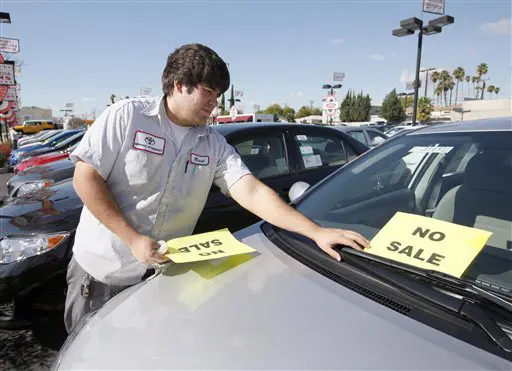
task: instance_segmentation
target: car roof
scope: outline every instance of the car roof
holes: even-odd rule
[[[512,117],[503,117],[505,118],[485,119],[450,123],[446,123],[427,126],[406,134],[407,136],[416,135],[421,135],[439,133],[456,133],[460,132],[491,131],[512,131]]]
[[[280,129],[294,127],[305,127],[309,128],[314,127],[324,127],[320,125],[308,124],[293,123],[271,122],[250,122],[248,123],[236,123],[224,124],[212,125],[211,127],[218,131],[221,134],[225,136],[238,131],[249,129],[255,129],[271,127]],[[334,127],[324,126],[330,128]]]

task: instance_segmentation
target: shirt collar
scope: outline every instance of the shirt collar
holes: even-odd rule
[[[156,116],[160,115],[161,118],[165,118],[167,121],[167,115],[165,111],[164,102],[164,94],[156,97],[152,98],[150,103],[142,112],[142,114],[149,117]],[[207,135],[208,131],[207,124],[199,126],[194,126],[193,129],[199,136],[203,136]]]

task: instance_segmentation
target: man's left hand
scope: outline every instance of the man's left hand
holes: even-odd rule
[[[369,247],[369,241],[357,232],[341,229],[323,228],[319,228],[313,238],[314,240],[322,250],[335,259],[341,262],[341,257],[339,253],[332,248],[338,245],[344,245],[358,250],[362,250]]]

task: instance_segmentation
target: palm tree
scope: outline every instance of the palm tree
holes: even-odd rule
[[[495,86],[493,85],[489,85],[487,89],[488,94],[489,92],[490,99],[492,99],[492,94],[495,90]]]
[[[463,81],[465,76],[465,70],[461,67],[457,67],[453,72],[453,76],[456,80],[457,81],[456,86],[455,105],[457,104],[457,100],[458,94],[459,83]]]
[[[486,75],[488,72],[488,65],[485,63],[481,63],[481,64],[477,66],[477,74],[480,80],[482,80],[482,88],[481,99],[483,100],[484,93],[486,85],[485,82],[486,81],[482,79],[482,76]]]
[[[442,87],[444,94],[445,106],[449,105],[448,104],[447,96],[447,92],[452,90],[454,86],[453,80],[452,77],[448,71],[444,70],[440,72],[440,78]]]
[[[431,80],[433,84],[433,96],[432,100],[434,100],[434,97],[436,84],[440,79],[440,74],[436,69],[431,75]]]
[[[473,87],[475,95],[475,100],[477,97],[477,91],[479,87],[478,85],[479,79],[477,76],[473,76],[471,79],[472,83],[473,83]]]
[[[468,96],[471,96],[470,89],[471,76],[470,75],[466,75],[465,78],[466,83],[467,81],[468,87]]]
[[[443,88],[442,83],[440,83],[435,87],[434,92],[437,97],[437,104],[439,107],[440,103],[440,98],[443,92]]]
[[[498,99],[498,95],[500,91],[500,87],[495,87],[494,91],[496,94]]]

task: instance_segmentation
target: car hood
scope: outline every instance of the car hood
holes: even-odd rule
[[[257,224],[235,234],[240,240],[256,249],[257,253],[199,263],[171,265],[164,274],[126,290],[111,300],[84,324],[81,331],[71,334],[58,357],[62,369],[333,369],[510,369],[510,363],[389,309],[346,288],[337,284],[294,260],[271,244],[261,232]]]
[[[14,153],[17,154],[20,152],[29,152],[37,150],[41,148],[47,147],[47,144],[32,144],[25,147],[20,148],[19,150],[15,150]]]
[[[78,223],[83,204],[75,192],[72,185],[72,181],[68,180],[56,184],[50,187],[44,188],[37,192],[32,194],[19,197],[12,200],[0,208],[1,231],[7,235],[15,235],[33,233],[45,233],[61,231],[73,231],[76,227]]]
[[[62,170],[67,169],[74,168],[73,162],[69,158],[65,158],[55,161],[46,163],[42,165],[29,168],[24,171],[23,174],[40,174],[42,179],[46,179],[45,176],[46,173],[51,173]]]

